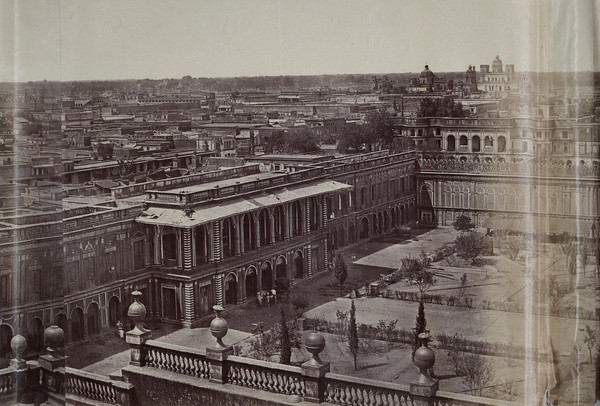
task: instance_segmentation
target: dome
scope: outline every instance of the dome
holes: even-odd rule
[[[421,72],[420,76],[421,78],[425,78],[432,77],[433,76],[433,72],[430,70],[428,65],[425,65],[425,69]]]

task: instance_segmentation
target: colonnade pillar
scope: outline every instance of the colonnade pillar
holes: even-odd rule
[[[241,255],[241,247],[240,249],[241,241],[241,228],[239,219],[239,215],[238,217],[234,217],[232,218],[234,226],[234,236],[235,240],[234,249],[234,255],[238,256]]]
[[[269,208],[268,210],[268,214],[270,221],[269,227],[270,233],[270,241],[268,242],[272,245],[275,244],[275,215],[274,217],[275,212],[273,208]]]
[[[180,232],[183,234],[182,239],[183,250],[179,252],[183,252],[183,257],[182,262],[184,271],[192,271],[192,242],[191,231],[189,228],[185,228]]]

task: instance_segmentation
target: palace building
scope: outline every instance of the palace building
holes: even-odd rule
[[[278,165],[279,170],[261,171],[264,164],[254,163],[176,178],[112,188],[109,197],[51,214],[33,214],[15,219],[3,218],[0,240],[0,257],[7,265],[2,268],[2,300],[0,332],[0,356],[9,352],[9,341],[16,331],[27,331],[31,350],[42,350],[43,329],[50,324],[58,324],[65,332],[67,344],[86,339],[127,318],[124,313],[134,290],[143,292],[150,316],[188,326],[211,314],[213,304],[232,306],[254,299],[259,292],[272,289],[277,279],[286,279],[292,283],[328,269],[329,259],[333,249],[388,232],[393,228],[416,221],[415,153],[390,154],[387,150],[318,162]]]

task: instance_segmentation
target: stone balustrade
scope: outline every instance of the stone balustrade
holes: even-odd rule
[[[235,356],[229,356],[227,359],[227,383],[270,392],[288,395],[296,395],[302,398],[306,393],[306,389],[301,367],[290,366]]]
[[[204,379],[210,379],[210,370],[208,361],[204,350],[184,347],[152,340],[148,340],[145,344],[146,350],[145,366],[149,367]]]
[[[136,323],[136,327],[127,333],[127,342],[131,344],[132,352],[130,365],[122,370],[124,379],[146,387],[134,395],[136,386],[87,372],[67,368],[65,387],[68,401],[87,400],[128,406],[142,402],[133,400],[141,398],[150,404],[159,404],[167,400],[175,402],[192,399],[227,399],[238,404],[245,399],[253,399],[249,404],[264,404],[255,400],[265,396],[265,404],[282,404],[282,395],[286,403],[299,401],[347,406],[353,405],[378,406],[506,406],[514,404],[509,402],[438,391],[438,381],[430,377],[427,372],[435,362],[435,352],[427,347],[428,333],[420,336],[422,345],[415,353],[415,363],[420,371],[418,378],[406,385],[371,380],[330,373],[330,365],[318,357],[327,343],[321,333],[313,332],[306,336],[304,344],[313,357],[300,366],[285,365],[232,355],[232,347],[223,343],[228,330],[228,324],[221,314],[224,308],[214,305],[216,316],[211,323],[210,330],[216,342],[203,349],[189,348],[148,339],[150,331],[143,329],[142,322],[146,315],[145,306],[140,302],[141,292],[135,292],[134,301],[128,310],[129,317]],[[253,392],[241,392],[235,387],[266,392],[273,394],[268,396]],[[173,392],[157,391],[156,387],[172,388]],[[155,370],[165,370],[165,376],[158,375]],[[3,386],[10,386],[8,379]]]
[[[129,406],[131,403],[131,395],[133,390],[133,386],[127,383],[113,380],[104,376],[80,370],[66,367],[66,371],[65,384],[66,400],[73,402],[80,398],[117,405]]]
[[[403,406],[413,406],[413,396],[410,394],[408,385],[401,385],[353,377],[331,373],[325,374],[325,401],[338,405],[347,406],[358,405]]]
[[[0,397],[11,394],[13,393],[16,385],[15,378],[15,371],[11,367],[0,370]]]

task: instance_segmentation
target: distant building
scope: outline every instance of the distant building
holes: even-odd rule
[[[490,65],[480,65],[480,74],[478,80],[480,90],[489,93],[494,93],[500,96],[516,90],[517,86],[515,82],[515,76],[514,65],[510,64],[507,64],[505,70],[503,67],[503,62],[497,55],[492,64],[492,69],[490,72]]]

